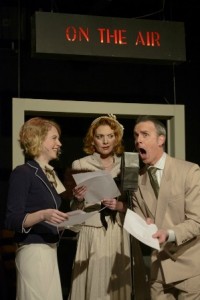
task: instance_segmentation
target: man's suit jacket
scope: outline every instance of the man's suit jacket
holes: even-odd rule
[[[152,264],[151,273],[152,279],[164,280],[166,284],[186,279],[200,274],[200,169],[198,165],[193,163],[173,158],[167,155],[160,186],[159,194],[157,200],[152,189],[147,172],[147,167],[142,169],[139,176],[138,188],[133,197],[133,204],[135,212],[139,214],[144,218],[148,217],[152,218],[159,229],[171,229],[175,232],[176,242],[166,243],[162,246],[160,252],[152,251]]]

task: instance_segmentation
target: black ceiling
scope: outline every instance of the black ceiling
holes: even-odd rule
[[[37,0],[1,0],[1,7],[4,8],[9,7],[13,7],[17,8],[22,7],[26,8],[27,12],[32,12],[40,10],[45,11],[51,11],[63,13],[82,14],[90,15],[109,16],[115,17],[134,18],[148,18],[164,20],[165,19],[169,20],[184,21],[187,14],[187,18],[192,17],[192,11],[198,9],[199,6],[198,1],[191,0],[187,1],[173,0],[104,0]]]

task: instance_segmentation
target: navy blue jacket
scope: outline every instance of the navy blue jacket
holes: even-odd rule
[[[15,241],[18,243],[28,244],[33,243],[56,243],[59,239],[59,233],[57,227],[49,224],[43,221],[31,227],[30,232],[27,227],[25,233],[22,226],[25,217],[27,213],[31,213],[40,210],[52,208],[53,209],[58,209],[61,203],[61,199],[52,185],[51,185],[43,171],[37,162],[33,160],[31,160],[26,163],[17,167],[12,171],[9,182],[9,187],[7,203],[7,210],[6,214],[5,227],[15,232]]]

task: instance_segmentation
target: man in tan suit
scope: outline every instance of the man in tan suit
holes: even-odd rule
[[[158,231],[152,236],[158,239],[161,247],[161,251],[153,250],[151,256],[151,273],[150,277],[151,297],[152,300],[168,300],[173,299],[196,300],[200,299],[200,169],[198,165],[190,162],[177,159],[170,156],[165,152],[165,148],[166,132],[165,127],[162,123],[150,116],[142,116],[137,119],[134,129],[135,146],[144,165],[140,172],[139,176],[138,189],[133,196],[133,206],[135,211],[149,222],[153,222],[157,225]],[[156,178],[158,182],[159,189],[157,197],[152,186],[148,170],[152,167],[156,167]]]

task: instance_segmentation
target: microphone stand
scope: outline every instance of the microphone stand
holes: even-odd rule
[[[130,233],[130,253],[131,267],[132,287],[131,296],[131,300],[148,300],[151,298],[150,294],[150,290],[146,280],[146,275],[145,266],[143,260],[143,256],[139,243],[136,238],[134,238]],[[128,200],[128,208],[133,211],[133,204],[132,197],[134,193],[137,190],[131,189],[130,189],[126,191]]]
[[[130,239],[130,255],[131,271],[131,277],[132,281],[131,290],[131,300],[135,300],[135,283],[134,266],[134,254],[133,239],[132,235],[129,235]],[[127,195],[128,208],[131,210],[133,210],[132,199],[132,194],[131,190],[127,190]]]
[[[139,241],[134,237],[130,233],[129,237],[130,243],[130,256],[132,284],[131,289],[131,300],[150,300],[150,294],[146,290],[147,288],[146,273],[143,261],[143,257],[140,246]],[[125,196],[128,204],[128,208],[132,211],[134,210],[132,198],[133,194],[134,195],[138,188],[139,161],[138,153],[129,152],[125,152],[122,156],[121,165],[121,189]]]

